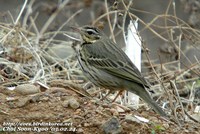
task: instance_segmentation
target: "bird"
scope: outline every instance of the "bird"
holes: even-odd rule
[[[154,111],[164,117],[167,117],[166,113],[158,105],[151,97],[149,92],[146,90],[151,87],[149,84],[137,68],[122,49],[99,29],[93,26],[86,25],[81,27],[70,27],[75,31],[79,33],[82,39],[82,42],[78,50],[77,55],[78,61],[84,75],[96,86],[108,89],[111,91],[120,91],[127,90],[137,95],[154,109]]]

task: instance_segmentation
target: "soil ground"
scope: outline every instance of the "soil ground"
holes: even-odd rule
[[[46,133],[69,133],[92,134],[99,134],[104,133],[102,126],[105,122],[114,117],[116,117],[120,124],[120,133],[125,134],[133,134],[137,133],[150,134],[154,134],[158,133],[167,134],[173,133],[184,134],[188,133],[193,134],[198,134],[200,131],[200,125],[194,124],[194,125],[185,123],[180,127],[175,123],[171,121],[166,120],[153,112],[152,110],[145,110],[143,106],[137,110],[131,110],[127,108],[116,103],[110,103],[103,101],[95,100],[94,98],[90,99],[81,95],[69,88],[60,87],[52,87],[46,91],[42,92],[32,95],[24,95],[12,94],[8,93],[5,89],[0,89],[0,101],[1,105],[0,112],[0,117],[1,131],[4,133],[35,133],[39,132]],[[135,115],[146,118],[150,121],[147,123],[140,121],[136,121],[127,119],[125,115],[131,115],[132,118]],[[121,108],[121,110],[117,109]],[[15,99],[8,99],[13,98]]]

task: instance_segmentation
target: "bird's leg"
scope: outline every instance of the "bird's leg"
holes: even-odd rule
[[[101,88],[100,90],[96,91],[93,93],[91,93],[91,96],[94,96],[100,92],[106,90],[105,88]]]
[[[100,90],[95,92],[90,95],[93,96],[97,94],[102,91],[107,90],[105,88],[101,88]],[[101,98],[101,102],[102,101],[111,93],[113,92],[110,90],[109,91],[106,95]]]
[[[114,91],[109,90],[109,92],[100,100],[102,101],[110,94]]]
[[[120,90],[117,94],[115,98],[113,99],[112,103],[116,101],[116,100],[119,96],[120,94],[121,96],[124,90]]]
[[[121,96],[124,90],[120,90],[115,97],[112,102],[112,103],[116,101],[116,100],[119,96],[120,94]],[[101,100],[103,101],[107,96],[113,92],[113,90],[109,90],[109,91]]]

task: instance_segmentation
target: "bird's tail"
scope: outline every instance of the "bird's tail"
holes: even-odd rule
[[[148,92],[148,94],[144,94],[141,98],[152,107],[155,111],[156,112],[162,116],[165,117],[167,117],[166,113],[164,112],[160,106],[158,106],[158,104],[153,100],[149,94]]]
[[[158,106],[158,105],[151,97],[148,91],[141,85],[134,85],[134,90],[133,88],[128,90],[136,94],[142,98],[146,103],[150,105],[150,108],[151,106],[154,110],[156,112],[162,116],[165,117],[167,117],[166,113],[162,110],[160,106]]]

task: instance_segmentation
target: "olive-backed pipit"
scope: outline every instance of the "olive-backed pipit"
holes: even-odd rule
[[[116,44],[102,33],[99,29],[91,26],[86,26],[78,28],[72,27],[75,31],[79,32],[83,40],[83,41],[78,52],[78,60],[81,67],[84,73],[89,80],[97,86],[106,88],[112,90],[119,90],[124,89],[134,93],[141,97],[144,101],[150,105],[154,110],[162,116],[166,116],[166,114],[151,97],[146,88],[149,88],[149,86],[144,78],[139,71],[124,52],[123,50],[119,48],[117,44]]]

